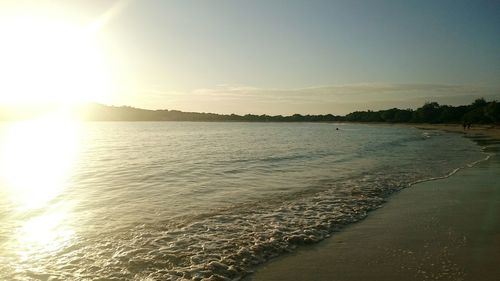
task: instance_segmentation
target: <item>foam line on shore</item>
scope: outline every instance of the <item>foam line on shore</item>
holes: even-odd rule
[[[475,161],[464,166],[453,169],[450,173],[443,176],[438,177],[434,177],[425,179],[417,180],[408,184],[408,188],[416,184],[424,182],[432,181],[449,178],[450,177],[454,175],[459,171],[466,168],[471,168],[478,164],[482,162],[487,161],[494,155],[492,154],[486,154],[486,157],[482,159]]]

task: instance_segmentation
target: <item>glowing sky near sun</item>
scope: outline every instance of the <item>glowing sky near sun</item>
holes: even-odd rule
[[[341,114],[358,109],[420,106],[426,99],[455,104],[470,103],[475,97],[500,98],[500,58],[497,53],[500,48],[500,4],[496,1],[298,1],[291,0],[257,1],[220,0],[214,1],[177,0],[172,1],[1,1],[0,6],[0,34],[2,43],[0,47],[0,103],[24,102],[45,103],[53,102],[72,103],[90,101],[155,109],[159,108],[226,113],[258,113],[279,114],[306,113],[332,113]]]

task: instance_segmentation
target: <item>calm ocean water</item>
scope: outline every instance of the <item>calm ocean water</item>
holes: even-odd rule
[[[51,125],[26,122],[0,124],[1,167],[0,182],[0,280],[204,280],[238,279],[258,264],[301,245],[320,241],[341,227],[364,217],[368,211],[381,205],[389,194],[418,181],[447,176],[457,169],[484,158],[481,148],[470,140],[454,134],[397,127],[348,124],[284,123],[191,123],[187,122],[127,123],[56,123]]]

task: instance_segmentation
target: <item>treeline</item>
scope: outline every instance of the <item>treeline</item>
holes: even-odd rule
[[[402,123],[431,123],[435,124],[440,123],[477,123],[481,124],[500,123],[500,104],[496,101],[487,102],[482,98],[475,100],[472,104],[468,105],[458,106],[440,105],[436,102],[430,102],[426,103],[421,107],[415,110],[409,109],[400,109],[394,108],[386,110],[374,111],[358,111],[350,113],[345,116],[345,121],[358,122],[379,122]]]
[[[372,111],[356,111],[343,116],[329,114],[323,115],[307,115],[295,114],[290,116],[274,115],[255,115],[251,114],[243,115],[229,114],[229,115],[210,113],[186,112],[174,110],[148,110],[125,106],[118,107],[99,104],[89,104],[71,109],[78,118],[88,121],[202,121],[225,122],[231,121],[236,122],[338,122],[342,121],[353,122],[379,122],[402,123],[474,123],[479,124],[500,123],[500,104],[496,101],[486,101],[481,97],[469,105],[458,106],[440,105],[435,102],[429,102],[417,109],[400,109],[394,108],[386,110]],[[0,108],[0,120],[12,120],[27,119],[53,109],[54,108],[25,108]]]
[[[482,98],[475,100],[472,104],[459,106],[440,105],[436,102],[430,102],[426,103],[421,107],[415,110],[411,109],[400,109],[394,108],[386,110],[374,111],[358,111],[350,113],[345,116],[341,116],[329,114],[323,115],[307,115],[295,114],[290,116],[274,115],[276,116],[264,115],[255,115],[251,114],[243,115],[229,114],[231,115],[208,113],[186,112],[174,110],[147,110],[124,106],[125,107],[116,107],[97,104],[88,105],[80,110],[80,114],[85,120],[96,121],[206,121],[267,122],[337,122],[341,121],[356,122],[379,122],[402,123],[464,123],[462,122],[481,124],[496,123],[500,123],[500,104],[496,101],[487,102]]]
[[[231,114],[227,115],[223,114],[191,112],[184,112],[176,110],[147,110],[125,106],[119,107],[111,106],[107,106],[99,104],[91,104],[78,109],[78,115],[83,119],[89,121],[205,121],[222,122],[226,121],[241,122],[325,122],[344,121],[344,117],[330,114],[322,115],[305,115],[295,114],[290,116],[274,115],[276,116],[266,115],[256,115],[252,114],[242,115]]]

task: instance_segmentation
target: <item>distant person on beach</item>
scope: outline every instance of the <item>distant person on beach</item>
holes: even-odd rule
[[[463,125],[463,129],[466,130],[467,126],[466,122],[464,120]]]

